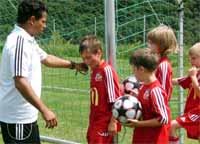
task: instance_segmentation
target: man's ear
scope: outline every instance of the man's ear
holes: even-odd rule
[[[33,25],[36,19],[35,20],[35,16],[31,16],[28,21],[31,25]]]

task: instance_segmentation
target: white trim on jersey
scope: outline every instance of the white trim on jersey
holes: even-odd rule
[[[115,101],[115,91],[113,77],[112,70],[110,66],[107,66],[104,68],[106,76],[107,89],[109,97],[109,102],[112,103]]]
[[[163,124],[167,124],[169,122],[168,117],[167,111],[165,105],[164,99],[162,95],[161,89],[159,88],[156,88],[152,89],[152,91],[155,97],[156,101],[156,105],[157,105],[159,110],[161,113],[162,118],[161,119],[161,123]]]
[[[18,76],[22,76],[22,66],[23,56],[23,52],[24,38],[21,37],[23,36],[19,36],[18,35],[16,44],[15,57],[14,72],[15,74],[13,75]]]
[[[167,79],[168,67],[168,63],[167,62],[163,62],[160,64],[160,68],[162,73],[162,83],[161,84],[164,89],[165,91],[166,89],[166,83]]]
[[[188,117],[192,120],[190,121],[194,121],[193,122],[198,120],[200,117],[199,115],[193,114]]]
[[[109,133],[107,132],[97,132],[98,135],[104,137],[108,137],[109,135]]]

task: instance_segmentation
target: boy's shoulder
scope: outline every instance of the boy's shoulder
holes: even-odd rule
[[[113,72],[113,67],[108,63],[105,61],[104,60],[100,66],[99,65],[99,70],[107,71],[112,70]]]
[[[164,99],[168,97],[167,96],[166,92],[161,88],[163,87],[157,86],[152,87],[154,88],[149,88],[143,89],[143,90],[139,92],[139,96],[141,101],[146,100],[150,100],[150,99],[154,101],[154,100],[159,99],[162,97],[163,97]]]
[[[142,85],[140,89],[141,93],[143,91],[145,93],[150,93],[148,94],[157,93],[163,93],[163,90],[165,92],[162,87],[159,81],[157,80],[147,85]]]
[[[159,63],[160,64],[171,65],[170,59],[166,56],[165,57],[161,57]]]
[[[143,86],[147,88],[152,89],[159,87],[161,87],[161,85],[159,81],[157,80],[154,81],[147,85],[144,84]]]

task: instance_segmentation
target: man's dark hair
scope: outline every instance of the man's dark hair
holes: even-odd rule
[[[97,53],[98,50],[103,51],[101,47],[101,43],[96,36],[92,35],[88,35],[86,36],[81,40],[79,48],[79,52],[80,54],[84,53],[82,52],[86,50],[91,52],[93,53]]]
[[[151,53],[151,50],[147,48],[143,48],[145,49],[139,49],[134,52],[133,53],[130,57],[129,62],[132,65],[136,66],[138,68],[142,66],[143,67],[149,71],[152,72],[156,69],[159,63],[159,59],[158,55]]]
[[[39,0],[24,0],[19,4],[18,8],[17,23],[22,24],[26,23],[27,21],[31,16],[35,16],[36,20],[40,19],[42,16],[43,12],[48,12],[48,10],[44,3]]]

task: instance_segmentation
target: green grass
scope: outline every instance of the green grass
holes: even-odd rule
[[[86,133],[88,124],[89,108],[89,73],[87,76],[78,74],[79,75],[75,76],[75,71],[66,69],[52,69],[43,67],[43,83],[42,98],[46,105],[53,110],[56,114],[58,118],[58,127],[51,129],[46,129],[44,122],[40,114],[38,121],[41,135],[64,139],[68,140],[82,143],[86,143]],[[117,60],[117,70],[121,80],[131,74],[129,65],[127,60]],[[126,144],[131,143],[132,139],[132,134],[133,130],[129,128],[123,129],[119,136],[119,144]],[[175,86],[174,90],[172,103],[170,105],[172,112],[173,119],[178,115],[178,90]],[[175,57],[172,57],[172,63],[174,67],[174,72],[177,76],[177,61]],[[190,140],[185,137],[185,144],[196,144],[199,142]],[[80,58],[68,58],[71,59],[80,61]],[[0,137],[0,144],[2,143],[2,139]],[[68,87],[70,89],[64,89]],[[61,87],[62,89],[57,89]]]

